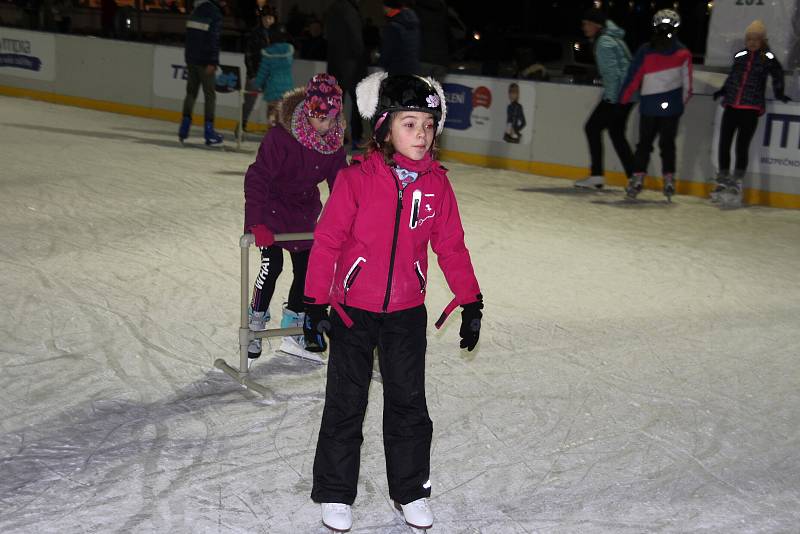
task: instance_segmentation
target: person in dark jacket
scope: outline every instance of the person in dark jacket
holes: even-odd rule
[[[639,138],[633,162],[633,175],[629,177],[626,194],[629,199],[635,199],[641,191],[655,140],[658,136],[662,164],[663,192],[669,202],[675,193],[676,139],[681,116],[691,95],[692,79],[692,53],[677,39],[677,32],[680,25],[680,16],[672,10],[666,9],[657,12],[653,18],[653,34],[650,42],[641,47],[632,61],[620,93],[620,102],[624,104],[630,103],[639,91],[639,109],[640,113]]]
[[[726,207],[735,207],[741,204],[742,182],[748,163],[749,146],[756,130],[759,118],[765,111],[765,95],[767,78],[771,76],[774,96],[778,101],[787,102],[791,99],[784,94],[784,73],[781,65],[768,46],[765,24],[758,19],[747,27],[745,35],[745,48],[735,54],[731,70],[722,88],[713,94],[715,101],[721,97],[724,110],[720,128],[718,155],[718,171],[715,187],[711,194],[711,201],[716,202],[722,201]],[[733,178],[730,177],[730,151],[734,135],[736,134],[736,160]]]
[[[302,299],[311,241],[274,243],[273,233],[313,232],[322,207],[318,184],[326,180],[331,190],[338,170],[346,166],[346,156],[343,146],[344,121],[341,114],[342,93],[333,76],[318,73],[303,87],[286,93],[278,106],[278,124],[267,133],[261,143],[256,160],[248,169],[244,182],[245,210],[245,231],[254,233],[256,246],[261,247],[262,265],[256,280],[251,304],[250,325],[251,330],[264,330],[270,318],[269,307],[277,279],[282,270],[284,249],[290,253],[294,277],[286,306],[283,310],[281,328],[302,326],[304,319]],[[319,356],[308,352],[301,337],[284,338],[280,351],[321,363]],[[251,340],[248,353],[251,362],[261,354],[261,339]]]
[[[418,18],[414,11],[408,7],[409,2],[405,0],[384,0],[384,9],[387,19],[387,23],[383,30],[380,63],[380,67],[390,75],[403,74],[418,74],[420,70],[420,50],[421,46],[420,23]]]
[[[441,83],[448,72],[450,42],[450,31],[448,17],[448,7],[445,0],[416,0],[413,8],[420,22],[421,45],[420,60],[420,70],[419,74],[432,77]]]
[[[604,88],[602,98],[585,124],[584,128],[589,146],[591,165],[589,177],[575,182],[577,188],[602,188],[605,183],[604,174],[602,133],[607,129],[613,145],[627,176],[633,173],[633,153],[626,138],[626,127],[633,103],[621,104],[618,99],[620,87],[631,62],[631,54],[623,39],[625,32],[612,21],[607,19],[605,13],[594,7],[585,13],[582,20],[583,33],[592,41],[597,66]]]
[[[335,0],[327,11],[324,22],[327,41],[327,72],[336,77],[344,93],[349,96],[351,109],[350,131],[354,147],[361,142],[363,133],[362,121],[356,105],[355,88],[359,80],[366,76],[366,57],[362,32],[363,28],[357,0]]]
[[[259,20],[257,26],[247,35],[245,53],[246,81],[242,115],[242,130],[247,132],[247,122],[258,98],[256,80],[262,56],[262,50],[270,45],[269,34],[269,28],[275,23],[277,16],[275,9],[271,6],[265,4],[257,7],[256,11]]]
[[[215,73],[219,63],[220,39],[223,17],[222,12],[223,0],[198,0],[187,22],[185,50],[185,60],[187,64],[187,79],[186,94],[183,106],[183,115],[179,131],[179,138],[182,143],[188,136],[191,124],[194,105],[201,84],[204,95],[204,133],[206,145],[218,145],[223,143],[223,137],[215,131],[213,126],[216,100],[215,87]]]

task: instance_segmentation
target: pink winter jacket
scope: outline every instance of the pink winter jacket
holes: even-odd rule
[[[464,234],[454,193],[443,167],[432,159],[416,180],[403,189],[394,171],[385,164],[380,153],[372,153],[359,162],[339,171],[331,195],[325,206],[314,234],[305,287],[305,295],[317,303],[335,302],[373,312],[392,312],[418,306],[424,303],[426,288],[428,260],[428,245],[429,241],[457,304],[466,304],[480,300],[480,290],[464,240]]]

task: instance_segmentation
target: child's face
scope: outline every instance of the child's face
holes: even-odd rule
[[[429,113],[409,111],[400,111],[393,120],[387,139],[391,139],[392,144],[397,152],[410,159],[415,160],[422,160],[431,146],[435,135],[433,117]]]
[[[745,39],[745,43],[748,50],[752,52],[757,51],[761,49],[764,43],[763,37],[759,34],[751,33],[747,33]]]
[[[517,89],[510,89],[509,92],[509,98],[510,100],[515,102],[518,100],[519,96],[519,90]]]
[[[314,129],[322,136],[325,136],[330,130],[335,123],[336,117],[329,117],[324,118],[308,117],[309,122]]]

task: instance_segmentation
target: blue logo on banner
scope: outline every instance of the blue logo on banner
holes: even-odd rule
[[[472,88],[460,84],[444,83],[443,88],[447,105],[447,114],[445,127],[460,130],[465,130],[471,127],[470,120],[473,108],[472,95]]]
[[[42,63],[40,58],[36,57],[17,54],[0,54],[0,67],[14,67],[34,71],[40,71]]]

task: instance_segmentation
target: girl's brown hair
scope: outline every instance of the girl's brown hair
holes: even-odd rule
[[[394,157],[396,150],[391,141],[391,130],[396,112],[392,112],[385,120],[388,121],[387,128],[387,138],[382,144],[378,144],[374,137],[372,136],[365,146],[367,155],[376,152],[381,153],[385,164],[389,166],[397,166]],[[438,159],[439,153],[438,140],[438,136],[435,135],[430,149],[431,155],[434,160]]]

